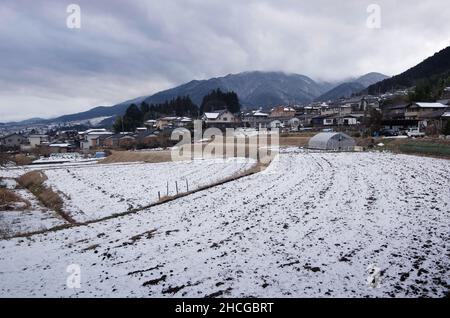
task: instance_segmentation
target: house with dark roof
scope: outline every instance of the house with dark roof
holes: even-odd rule
[[[418,119],[425,114],[437,111],[445,110],[448,106],[441,103],[436,103],[438,102],[433,103],[417,102],[418,103],[413,103],[409,105],[406,109],[405,114],[405,119],[410,120]]]
[[[22,135],[17,133],[14,133],[7,135],[0,138],[0,146],[1,146],[5,148],[17,148],[24,144],[28,143],[28,139]]]
[[[106,137],[103,142],[103,146],[106,148],[111,148],[128,147],[133,145],[136,143],[136,139],[133,135],[132,133],[119,133]]]

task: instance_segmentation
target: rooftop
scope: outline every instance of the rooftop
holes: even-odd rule
[[[446,108],[449,106],[439,103],[427,103],[419,102],[414,104],[421,108]]]

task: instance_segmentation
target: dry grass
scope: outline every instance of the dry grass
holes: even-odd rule
[[[70,223],[74,222],[67,214],[63,212],[63,201],[58,193],[54,192],[51,188],[45,186],[44,183],[47,179],[47,176],[43,172],[39,171],[32,171],[23,175],[17,180],[20,185],[30,190],[39,200],[43,205],[57,212],[65,219]]]
[[[112,154],[102,161],[100,162],[103,164],[115,163],[126,162],[142,162],[153,163],[166,162],[171,161],[171,154],[170,150],[164,150],[162,151],[142,151],[138,152],[128,151],[112,151]]]
[[[27,201],[22,198],[12,191],[8,189],[4,188],[0,188],[0,210],[6,211],[9,210],[22,210],[30,206],[30,202]],[[22,203],[18,206],[17,203]]]
[[[280,139],[280,146],[288,146],[292,147],[295,146],[302,147],[306,147],[311,137],[302,135],[303,136],[285,136],[287,137],[281,136]]]
[[[137,162],[156,163],[173,161],[171,150],[162,150],[160,151],[142,151],[138,152],[130,151],[113,151],[112,154],[101,162],[103,164],[133,162]],[[201,145],[201,149],[205,149],[207,147],[215,147],[219,150],[222,146],[222,154],[215,157],[220,158],[238,157],[238,150],[236,145],[230,144],[222,143],[221,144],[212,142],[213,143],[204,143]],[[182,148],[186,151],[190,150],[191,155],[188,159],[184,157],[180,160],[192,159],[195,157],[201,157],[203,153],[198,153],[199,148],[197,143],[190,145],[184,145]],[[244,146],[244,150],[240,152],[239,156],[244,152],[246,157],[251,157],[254,159],[260,159],[258,153],[257,158],[250,154],[250,145],[248,139]],[[233,149],[232,153],[227,152],[227,148]],[[269,152],[268,156],[273,158],[273,154]],[[295,144],[292,140],[290,144]],[[258,144],[256,149],[259,149]],[[270,139],[269,141],[269,147],[270,145]]]
[[[385,148],[395,153],[409,154],[413,155],[422,156],[445,159],[450,159],[450,140],[443,140],[432,138],[424,138],[422,139],[377,139],[377,143],[381,143],[385,144]]]
[[[13,192],[5,188],[0,188],[0,204],[4,204],[18,202],[21,200],[20,197]]]
[[[47,179],[47,177],[43,172],[39,171],[32,171],[23,175],[17,180],[19,184],[28,189],[29,189],[34,186],[42,186],[43,184]]]
[[[16,154],[18,155],[14,155],[11,159],[17,164],[15,165],[30,165],[33,161],[33,159],[25,155],[21,154]]]

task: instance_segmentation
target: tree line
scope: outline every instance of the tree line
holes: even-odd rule
[[[123,116],[118,116],[113,126],[114,132],[131,131],[135,131],[137,127],[141,127],[145,121],[153,119],[154,120],[159,118],[168,116],[198,118],[205,112],[215,111],[219,110],[226,109],[233,113],[239,113],[241,106],[236,92],[222,92],[219,88],[204,96],[200,108],[191,100],[190,96],[181,96],[160,104],[148,103],[144,101],[138,105],[133,103],[128,107]]]

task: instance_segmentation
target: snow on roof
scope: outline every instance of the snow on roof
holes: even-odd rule
[[[441,116],[444,117],[449,117],[450,119],[450,112],[446,112]]]
[[[253,115],[253,116],[264,117],[268,117],[269,115],[269,114],[258,111],[256,111]]]
[[[94,132],[89,132],[88,135],[110,135],[114,134],[112,132],[104,131],[92,131]]]
[[[52,143],[54,144],[50,144],[49,147],[57,147],[62,148],[71,147],[71,145],[67,143]]]
[[[220,112],[208,113],[210,112],[203,114],[205,115],[207,119],[217,119],[219,117],[221,113]]]
[[[94,132],[105,132],[108,130],[101,128],[103,129],[90,129],[83,132],[80,132],[80,134],[88,134]]]
[[[449,106],[439,103],[424,103],[421,102],[414,104],[418,106],[421,108],[446,108]]]

